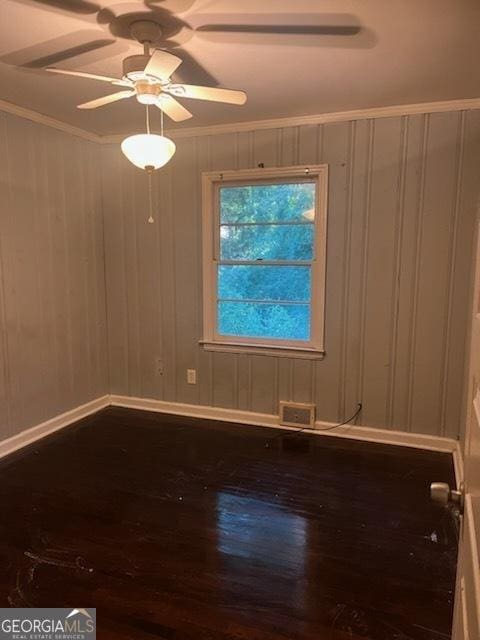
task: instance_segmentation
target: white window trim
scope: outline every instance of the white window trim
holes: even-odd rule
[[[328,174],[328,164],[308,166],[294,166],[278,168],[262,168],[233,171],[224,171],[206,172],[202,174],[202,232],[203,298],[203,338],[200,342],[206,350],[242,353],[255,353],[269,355],[315,359],[321,359],[324,355],[324,330],[327,214]],[[311,301],[311,340],[306,342],[231,336],[221,336],[216,333],[217,263],[216,257],[218,206],[217,190],[219,185],[231,182],[232,184],[251,181],[297,179],[306,177],[317,180],[316,195],[314,257],[311,263],[311,283],[313,295]]]

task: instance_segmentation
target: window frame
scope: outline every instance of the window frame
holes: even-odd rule
[[[200,342],[206,350],[256,353],[292,357],[296,356],[312,359],[321,359],[324,355],[324,328],[326,268],[327,212],[328,184],[328,164],[308,166],[293,166],[278,168],[264,168],[208,172],[202,173],[202,261],[203,283],[203,338]],[[311,268],[311,295],[310,304],[311,332],[309,341],[297,340],[286,340],[279,338],[259,338],[240,336],[225,336],[217,333],[217,283],[218,265],[224,262],[219,260],[220,219],[219,202],[219,190],[221,186],[240,186],[244,185],[285,183],[292,180],[299,181],[316,182],[313,258],[303,262]],[[276,265],[302,266],[302,261],[290,261],[272,261]],[[267,266],[270,261],[262,261]]]

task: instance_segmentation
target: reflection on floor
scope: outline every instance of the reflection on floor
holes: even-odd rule
[[[431,480],[453,482],[453,469],[449,455],[334,438],[298,435],[305,447],[292,447],[272,430],[110,408],[0,463],[0,496],[2,512],[0,527],[0,607],[97,607],[99,640],[172,640],[332,640],[363,638],[374,640],[445,640],[449,637],[454,581],[456,545],[455,527],[447,513],[429,501],[428,487]]]

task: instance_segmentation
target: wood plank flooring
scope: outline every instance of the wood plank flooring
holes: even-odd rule
[[[98,637],[103,640],[338,640],[367,638],[373,640],[445,640],[450,634],[457,540],[454,522],[446,511],[430,502],[427,488],[432,480],[454,483],[451,459],[447,454],[300,434],[286,439],[279,430],[225,424],[122,409],[110,408],[0,462],[0,607],[97,607]]]

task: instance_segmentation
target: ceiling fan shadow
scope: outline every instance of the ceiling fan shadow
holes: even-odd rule
[[[111,38],[98,38],[99,32],[90,30],[80,30],[25,48],[8,53],[0,57],[0,61],[12,66],[35,69],[54,65],[65,60],[82,56],[82,63],[87,64],[102,60],[124,52],[129,46]]]
[[[337,25],[311,25],[307,24],[303,25],[264,25],[242,24],[211,24],[198,27],[197,32],[203,32],[247,33],[260,34],[289,35],[326,35],[341,36],[356,35],[361,31],[361,27],[357,25]]]
[[[13,0],[18,3],[33,6],[39,6],[48,11],[67,13],[65,14],[72,13],[82,16],[94,15],[102,8],[97,4],[88,0]]]
[[[166,10],[171,13],[183,13],[191,9],[197,0],[145,0],[145,5],[152,8],[157,8],[159,7]]]
[[[168,11],[160,7],[152,6],[146,10],[124,11],[127,6],[131,10],[131,5],[119,4],[103,9],[97,14],[97,23],[105,28],[107,27],[112,36],[126,40],[135,41],[131,28],[132,24],[138,21],[152,21],[160,27],[161,31],[161,38],[156,42],[151,44],[171,48],[185,44],[190,39],[193,37],[193,31],[186,23]]]
[[[195,31],[198,36],[207,41],[218,44],[228,44],[266,46],[316,47],[338,49],[370,49],[376,46],[377,38],[371,30],[363,28],[355,36],[348,40],[344,39],[340,41],[338,35],[325,35],[325,33],[273,32],[232,31],[201,29]]]
[[[218,86],[219,82],[211,73],[186,50],[182,48],[177,48],[174,52],[182,58],[182,63],[174,73],[172,78],[174,82],[187,83],[212,86],[214,87]]]
[[[357,17],[351,14],[329,14],[215,14],[193,15],[189,20],[197,35],[213,42],[235,43],[242,44],[295,46],[339,48],[373,48],[377,42],[376,33],[361,24]]]

